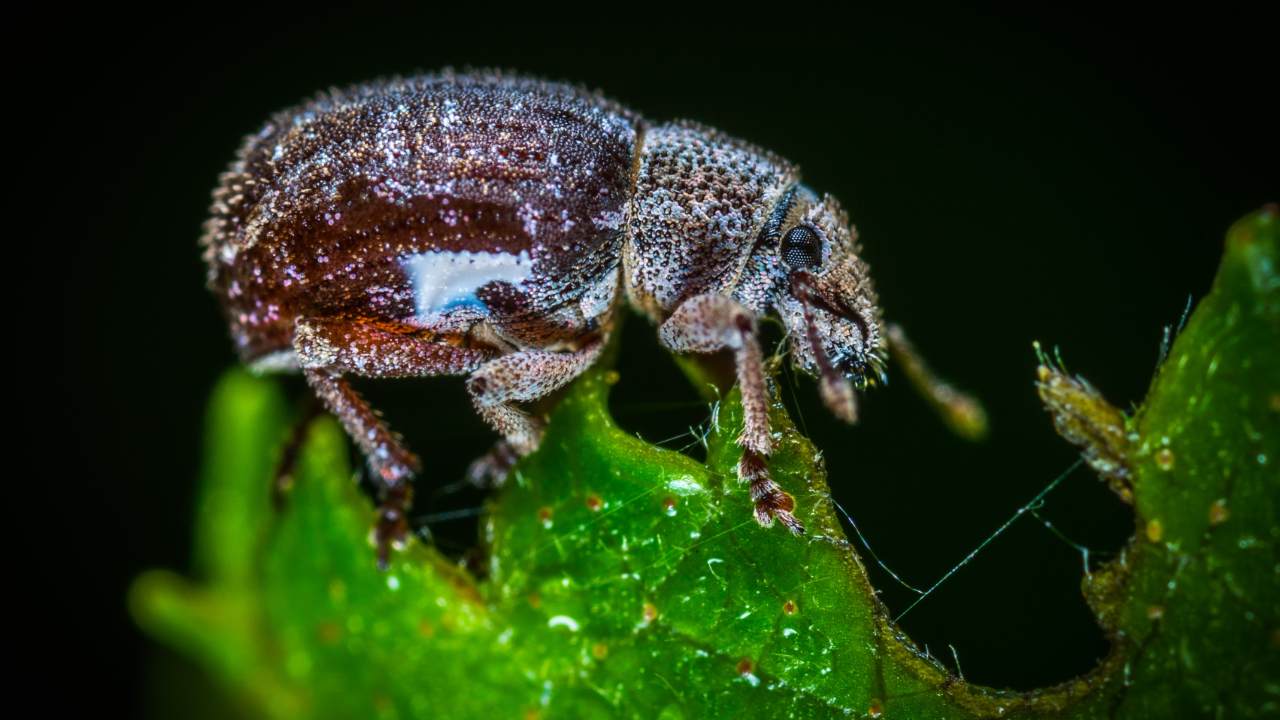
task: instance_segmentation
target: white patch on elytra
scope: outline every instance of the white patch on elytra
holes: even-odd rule
[[[500,281],[518,284],[528,278],[532,271],[532,262],[527,249],[517,254],[508,253],[431,251],[413,254],[401,261],[401,265],[412,285],[418,319],[435,318],[448,309],[464,305],[484,306],[476,296],[476,290],[491,282]]]

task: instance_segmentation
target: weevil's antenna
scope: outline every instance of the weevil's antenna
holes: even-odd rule
[[[889,324],[887,330],[890,352],[915,390],[930,404],[952,432],[968,440],[981,440],[987,435],[988,429],[987,415],[980,402],[973,396],[961,391],[934,373],[907,337],[902,327],[896,324]]]
[[[857,407],[851,384],[841,374],[831,362],[821,342],[811,308],[813,300],[809,283],[802,274],[797,273],[792,280],[793,294],[800,301],[805,329],[805,335],[815,359],[820,376],[819,387],[820,394],[824,402],[833,414],[848,423],[857,422]]]

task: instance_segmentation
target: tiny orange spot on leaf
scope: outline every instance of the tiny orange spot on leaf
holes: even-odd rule
[[[1159,519],[1152,519],[1147,523],[1145,531],[1148,540],[1154,543],[1160,542],[1163,538],[1163,525]]]

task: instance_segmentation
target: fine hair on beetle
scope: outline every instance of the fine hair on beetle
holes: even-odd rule
[[[375,530],[380,565],[406,540],[413,476],[421,467],[418,458],[351,386],[350,377],[386,378],[461,375],[476,411],[501,437],[492,450],[472,464],[467,476],[476,484],[499,485],[519,458],[537,449],[546,422],[526,406],[564,386],[597,361],[626,304],[656,324],[659,342],[672,353],[730,353],[744,411],[738,477],[749,486],[753,516],[764,527],[777,522],[797,534],[805,532],[792,498],[770,475],[769,399],[758,324],[766,316],[780,319],[793,365],[817,379],[821,399],[835,416],[849,423],[857,418],[856,392],[882,380],[891,339],[853,227],[837,200],[803,185],[797,164],[693,121],[653,122],[597,93],[560,83],[487,71],[445,72],[333,90],[273,116],[244,143],[217,186],[203,241],[210,290],[219,298],[241,359],[259,371],[300,371],[326,409],[337,417],[366,458],[380,501]],[[916,384],[929,394],[944,385],[924,374]]]

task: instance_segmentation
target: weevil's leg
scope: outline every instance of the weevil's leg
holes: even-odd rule
[[[768,417],[769,402],[761,350],[757,336],[754,314],[733,299],[720,294],[706,294],[693,297],[682,303],[659,329],[660,342],[675,352],[708,353],[728,349],[733,351],[744,414],[744,427],[736,442],[744,451],[738,467],[739,480],[749,483],[757,521],[767,527],[775,518],[795,534],[804,533],[804,527],[794,515],[794,499],[771,479],[766,464],[772,449]]]
[[[420,460],[405,447],[401,438],[390,429],[338,371],[325,368],[305,368],[304,373],[309,384],[328,409],[338,418],[348,434],[355,440],[367,458],[378,486],[381,501],[375,533],[379,566],[386,568],[391,547],[403,544],[408,530],[406,513],[411,501],[411,477],[420,467]]]
[[[277,463],[274,481],[272,485],[272,505],[277,512],[283,509],[288,491],[292,488],[298,456],[312,422],[324,411],[314,396],[308,396],[303,409],[290,432]]]
[[[514,403],[539,399],[567,384],[593,364],[605,345],[606,337],[602,335],[592,339],[577,350],[560,352],[540,350],[525,350],[491,360],[473,372],[466,383],[477,411],[504,439],[507,446],[500,451],[510,453],[512,460],[534,451],[540,443],[544,424],[516,407]],[[476,473],[483,473],[483,468],[473,467]],[[504,473],[507,468],[494,468]],[[477,462],[486,463],[486,457]]]
[[[913,387],[934,409],[951,431],[969,440],[979,440],[985,437],[988,428],[985,410],[976,398],[959,390],[934,373],[907,337],[901,326],[889,323],[887,330],[890,354],[902,368],[905,375]]]
[[[375,377],[401,377],[464,374],[494,356],[494,350],[465,347],[461,338],[435,336],[413,327],[346,318],[299,319],[295,329],[294,347],[308,382],[327,409],[336,416],[365,456],[379,490],[380,504],[375,532],[380,567],[386,567],[391,547],[404,543],[408,529],[406,514],[411,501],[411,476],[421,467],[418,459],[343,377],[344,373]]]
[[[336,368],[355,375],[377,378],[395,378],[467,374],[498,353],[488,346],[472,346],[464,335],[434,333],[415,326],[354,318],[301,318],[295,324],[294,348],[302,368],[319,367]]]
[[[504,483],[510,471],[521,457],[514,447],[505,439],[500,439],[492,446],[490,450],[470,464],[467,471],[467,480],[477,488],[486,489],[501,487]]]

